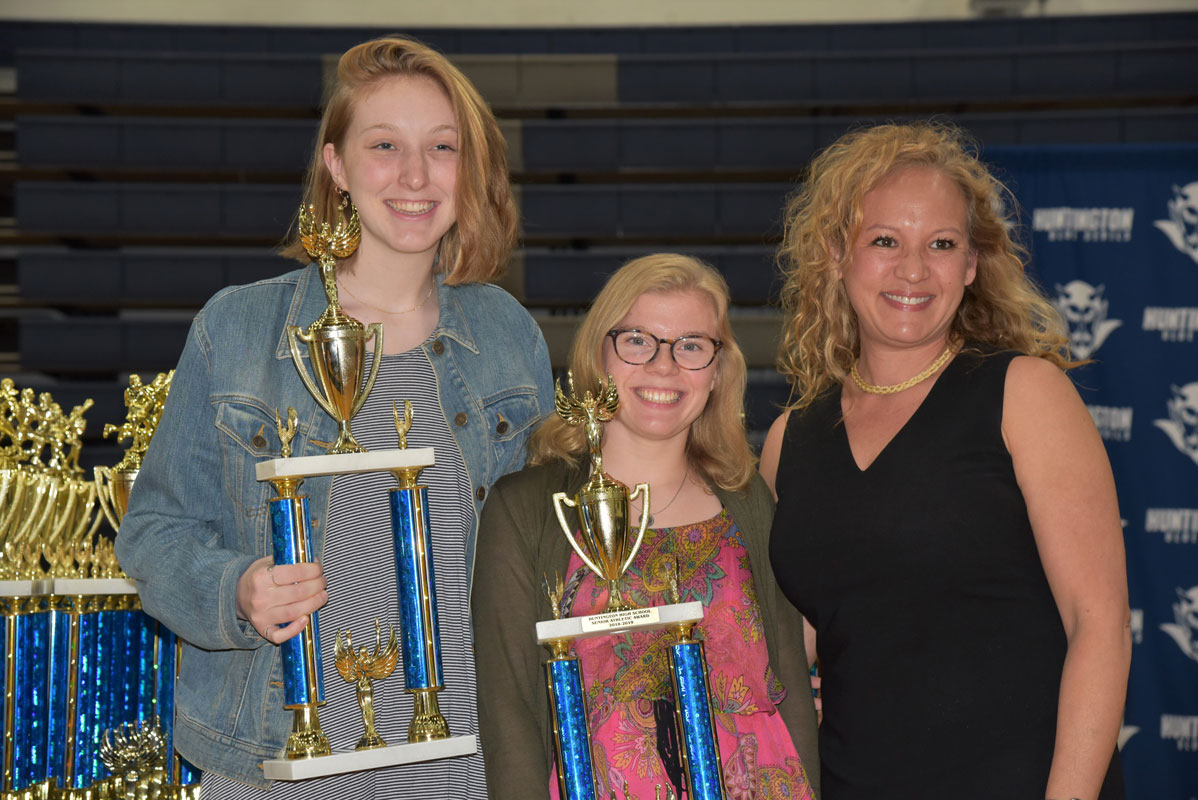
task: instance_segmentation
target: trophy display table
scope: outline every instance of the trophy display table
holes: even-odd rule
[[[402,449],[275,459],[256,464],[256,479],[273,483],[282,495],[271,502],[277,563],[311,560],[311,547],[305,523],[308,517],[305,497],[295,493],[301,480],[315,476],[391,472],[400,483],[392,492],[391,505],[403,646],[405,691],[415,696],[416,709],[406,744],[385,745],[373,729],[373,712],[363,708],[365,733],[359,749],[333,751],[325,738],[321,747],[304,749],[290,741],[284,757],[262,762],[265,777],[272,780],[299,780],[474,754],[478,748],[476,734],[451,736],[434,697],[441,688],[439,635],[437,631],[435,585],[428,525],[427,488],[415,484],[419,471],[436,463],[433,448]],[[315,710],[324,704],[317,615],[313,614],[313,622],[299,637],[284,643],[285,707],[298,715],[292,739],[304,724],[305,743],[323,737]],[[381,662],[395,661],[395,636],[385,649],[380,636],[372,656],[365,647],[355,651],[349,639],[344,646],[338,631],[337,663],[343,679],[351,681],[384,679],[391,669],[375,667]]]

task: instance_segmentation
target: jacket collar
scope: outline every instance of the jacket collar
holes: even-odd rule
[[[291,359],[291,352],[287,334],[287,327],[296,326],[306,330],[320,315],[328,305],[318,264],[312,263],[298,274],[296,287],[276,349],[276,359]],[[479,350],[462,307],[455,287],[445,285],[445,276],[441,271],[434,275],[437,285],[439,316],[438,323],[432,334],[433,338],[444,337],[452,339],[477,356]],[[300,353],[306,356],[306,348],[300,347]]]

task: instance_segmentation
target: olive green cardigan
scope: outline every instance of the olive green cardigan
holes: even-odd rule
[[[490,799],[547,797],[552,757],[551,725],[543,665],[549,653],[535,643],[535,622],[552,617],[542,589],[542,575],[566,574],[571,550],[552,509],[551,495],[559,490],[574,495],[587,477],[580,469],[557,462],[507,475],[495,484],[481,515],[472,591],[472,609],[478,688],[479,725]],[[788,692],[778,707],[813,786],[818,790],[817,732],[800,615],[778,589],[769,560],[768,544],[774,506],[769,490],[757,475],[746,493],[715,492],[744,536],[757,591],[771,667]]]

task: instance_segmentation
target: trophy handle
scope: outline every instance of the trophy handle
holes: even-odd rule
[[[292,357],[302,382],[321,408],[330,416],[337,418],[336,410],[324,396],[323,392],[319,390],[310,376],[307,369],[303,365],[302,356],[298,347],[297,339],[310,344],[310,340],[298,326],[287,326],[286,331]]]
[[[563,492],[556,492],[552,497],[553,504],[561,527],[565,535],[573,549],[584,563],[599,577],[605,578],[604,573],[596,563],[585,553],[576,540],[572,531],[572,527],[567,522],[562,508],[563,504],[572,508],[577,508],[577,503],[572,500]]]
[[[639,495],[643,495],[640,527],[634,544],[625,562],[621,568],[621,574],[627,571],[640,548],[650,515],[649,498],[649,483],[641,483],[636,485],[635,490],[629,497],[629,502]]]
[[[372,389],[381,363],[383,340],[383,331],[381,323],[371,323],[367,328],[368,334],[363,343],[371,338],[374,338],[374,356],[372,360],[371,368],[363,389],[360,394],[350,413],[351,419],[358,414],[364,404]]]
[[[119,531],[119,522],[116,518],[114,505],[109,496],[112,486],[111,468],[104,466],[95,466],[94,471],[94,481],[101,510],[104,516],[114,531]]]

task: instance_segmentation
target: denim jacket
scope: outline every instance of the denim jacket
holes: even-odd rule
[[[306,390],[293,363],[285,331],[288,324],[307,328],[328,305],[317,267],[311,266],[276,278],[221,291],[196,316],[179,363],[163,416],[144,460],[115,546],[121,564],[137,585],[145,611],[166,624],[185,641],[176,695],[175,745],[198,768],[265,787],[260,761],[281,756],[291,724],[291,712],[284,711],[280,649],[260,637],[249,623],[236,618],[236,582],[254,560],[271,553],[268,501],[275,495],[269,484],[255,480],[255,463],[281,455],[273,414],[292,406],[298,411],[298,431],[292,442],[293,456],[322,455],[337,427]],[[442,409],[461,451],[475,492],[475,528],[467,549],[467,572],[472,575],[477,519],[487,492],[498,477],[523,467],[526,439],[542,416],[554,408],[548,352],[538,325],[512,297],[492,285],[446,286],[438,274],[440,319],[431,337],[422,346],[435,371]],[[315,553],[322,553],[331,476],[307,478],[299,490],[308,496]]]

